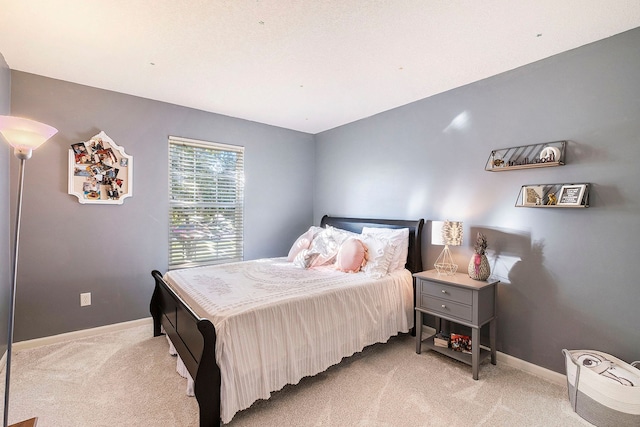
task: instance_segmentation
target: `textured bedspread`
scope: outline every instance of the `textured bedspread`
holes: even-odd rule
[[[284,258],[274,258],[167,272],[165,279],[199,316],[211,319],[217,333],[216,358],[222,374],[221,406],[222,422],[228,423],[237,411],[247,408],[257,399],[267,399],[272,391],[278,390],[287,384],[296,384],[303,377],[317,374],[367,346],[379,342],[384,342],[399,332],[407,332],[413,325],[413,291],[411,273],[406,270],[397,271],[381,279],[370,279],[362,273],[350,274],[341,272],[329,267],[306,270],[295,267]]]

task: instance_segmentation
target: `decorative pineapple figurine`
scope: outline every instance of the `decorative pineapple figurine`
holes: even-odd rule
[[[474,245],[474,254],[471,259],[468,266],[468,273],[471,278],[475,280],[486,280],[490,275],[490,268],[488,260],[486,256],[487,242],[486,236],[478,231],[475,244]]]

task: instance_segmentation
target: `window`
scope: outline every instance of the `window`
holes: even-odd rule
[[[243,206],[244,184],[244,147],[197,141],[174,137],[169,137],[169,269],[176,268],[243,260]]]

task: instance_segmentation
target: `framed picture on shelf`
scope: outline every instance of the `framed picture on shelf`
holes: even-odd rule
[[[582,203],[583,196],[586,188],[586,184],[575,184],[573,185],[563,185],[560,191],[558,198],[557,205],[560,206],[580,206]]]
[[[522,192],[522,206],[536,206],[544,204],[544,186],[524,186]]]

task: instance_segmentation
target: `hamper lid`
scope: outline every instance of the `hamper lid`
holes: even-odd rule
[[[635,387],[640,387],[640,370],[608,354],[592,350],[574,350],[569,352],[574,360],[581,366],[587,368],[605,378],[619,383],[626,386]]]

